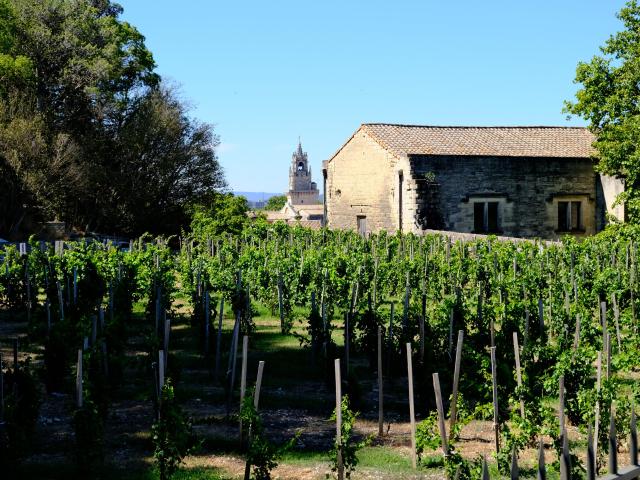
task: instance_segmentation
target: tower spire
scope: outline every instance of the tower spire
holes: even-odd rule
[[[292,205],[300,204],[317,203],[319,192],[318,194],[317,185],[311,180],[311,170],[309,167],[307,153],[303,151],[299,135],[297,148],[292,155],[292,162],[289,175],[289,189],[288,196],[289,200]]]

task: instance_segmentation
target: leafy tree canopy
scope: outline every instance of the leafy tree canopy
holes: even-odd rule
[[[595,144],[598,160],[597,169],[604,174],[620,176],[625,180],[625,191],[619,200],[624,201],[630,221],[640,222],[640,118],[640,7],[636,0],[632,0],[617,14],[625,29],[611,36],[601,48],[601,54],[595,56],[588,62],[579,63],[576,72],[575,82],[582,85],[576,94],[576,101],[565,102],[565,111],[582,117],[588,121],[590,130],[598,136]]]
[[[265,210],[274,211],[281,210],[284,206],[287,200],[286,195],[277,195],[269,198],[266,203],[264,207]]]
[[[194,237],[202,240],[215,238],[223,234],[240,234],[249,223],[248,210],[248,202],[246,198],[242,196],[236,196],[231,193],[218,193],[211,196],[208,202],[196,205],[193,210],[191,226]]]
[[[208,197],[226,184],[215,153],[218,140],[211,126],[194,120],[174,90],[164,85],[155,70],[155,62],[142,34],[133,25],[119,19],[123,7],[108,0],[0,0],[0,182],[0,236],[15,236],[29,230],[26,219],[41,221],[57,217],[83,230],[137,234],[147,231],[158,233],[177,233],[188,220],[186,209],[190,205]]]

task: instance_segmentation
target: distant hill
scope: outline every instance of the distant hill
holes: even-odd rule
[[[279,193],[257,192],[249,192],[233,191],[234,195],[240,196],[244,196],[250,202],[267,201],[270,197],[279,195],[283,195],[285,193]]]

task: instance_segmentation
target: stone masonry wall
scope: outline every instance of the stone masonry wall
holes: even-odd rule
[[[613,176],[600,175],[597,187],[597,208],[599,212],[598,219],[599,220],[598,227],[600,231],[608,222],[608,217],[615,221],[626,221],[626,214],[624,204],[620,203],[616,203],[617,197],[624,192],[624,180]]]
[[[473,201],[499,201],[498,217],[501,235],[520,237],[538,237],[546,239],[556,239],[566,234],[558,231],[558,201],[582,201],[582,217],[583,231],[572,233],[578,237],[595,234],[597,228],[596,185],[598,178],[589,159],[520,158],[505,157],[411,156],[411,174],[415,183],[420,184],[422,179],[427,178],[438,185],[438,195],[443,224],[433,227],[460,232],[472,232],[474,227]],[[416,198],[418,209],[414,218],[414,231],[420,231],[426,226],[421,218],[425,203],[422,194]],[[428,200],[433,204],[433,197]]]
[[[330,228],[355,230],[357,226],[357,216],[366,216],[367,232],[383,230],[395,231],[398,223],[397,203],[394,202],[398,187],[395,171],[398,162],[397,158],[390,154],[366,133],[359,131],[327,165],[326,203],[328,224]],[[405,171],[405,180],[410,180],[409,172]]]

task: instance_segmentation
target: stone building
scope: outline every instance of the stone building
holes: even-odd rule
[[[613,204],[617,194],[623,191],[623,180],[600,175],[594,171],[592,145],[594,138],[586,128],[564,127],[442,127],[377,124],[363,124],[332,157],[323,164],[326,221],[329,228],[355,229],[364,234],[381,230],[420,233],[427,229],[553,239],[569,234],[580,237],[593,234],[602,229],[610,218],[624,219],[624,206]]]
[[[281,221],[293,225],[302,225],[306,227],[317,229],[323,225],[324,215],[324,207],[320,202],[317,184],[312,181],[311,169],[308,163],[308,154],[302,150],[301,142],[293,154],[289,174],[289,189],[286,195],[287,199],[283,208],[278,211],[265,211],[266,217],[269,222]]]
[[[289,174],[289,190],[287,193],[287,201],[292,205],[306,205],[319,203],[319,193],[316,182],[312,182],[311,169],[308,163],[308,155],[302,149],[300,140],[297,149],[293,154]]]

